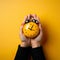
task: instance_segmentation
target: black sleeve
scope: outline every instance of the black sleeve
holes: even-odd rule
[[[38,47],[36,48],[32,48],[32,56],[33,60],[46,60],[44,55],[42,47]]]
[[[30,47],[20,47],[20,46],[19,44],[18,49],[14,60],[28,60],[29,56],[29,53]]]

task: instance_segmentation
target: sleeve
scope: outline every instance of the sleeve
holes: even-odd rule
[[[32,56],[33,60],[45,60],[45,58],[42,47],[38,47],[36,48],[32,48]]]
[[[28,60],[29,56],[29,53],[30,47],[20,47],[20,46],[19,44],[18,49],[14,60]]]

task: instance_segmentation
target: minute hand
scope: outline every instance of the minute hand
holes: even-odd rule
[[[27,28],[33,31],[35,30],[32,30],[33,26],[31,28]]]
[[[31,28],[32,29],[33,28],[33,24]]]

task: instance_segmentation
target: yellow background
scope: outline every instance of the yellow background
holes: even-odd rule
[[[15,55],[17,50],[18,45],[21,43],[19,37],[19,29],[22,22],[24,18],[24,16],[31,13],[32,14],[37,14],[40,18],[43,28],[44,35],[45,35],[44,39],[46,40],[45,43],[44,45],[43,43],[44,52],[47,60],[60,60],[60,0],[0,0],[0,60],[14,60]]]

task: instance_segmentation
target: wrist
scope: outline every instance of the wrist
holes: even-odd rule
[[[36,48],[41,46],[40,42],[34,41],[32,43],[31,41],[32,48]]]
[[[22,42],[20,46],[23,47],[28,47],[28,44],[26,42]]]
[[[41,46],[40,45],[33,45],[32,48],[36,48]]]

